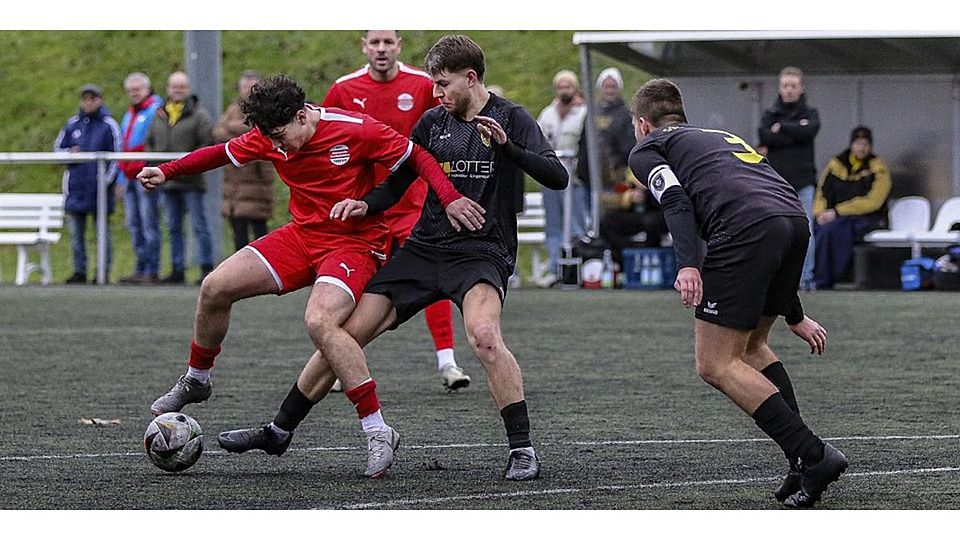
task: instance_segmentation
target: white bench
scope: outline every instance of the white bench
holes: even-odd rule
[[[531,278],[535,281],[541,278],[546,271],[547,263],[541,260],[541,249],[545,250],[545,242],[546,238],[544,230],[545,224],[545,215],[542,192],[525,192],[524,197],[524,211],[517,216],[518,245],[532,245],[532,257]]]
[[[41,282],[45,285],[52,282],[52,271],[50,261],[50,245],[59,241],[61,234],[55,230],[62,228],[64,219],[64,196],[60,194],[0,194],[0,245],[17,245],[18,255],[15,283],[19,285],[26,284],[32,271],[41,271]],[[40,262],[31,262],[28,255],[31,249],[39,252]]]
[[[864,236],[864,242],[879,247],[910,247],[914,258],[920,257],[921,247],[946,247],[960,242],[960,232],[950,230],[954,224],[960,222],[960,197],[955,197],[946,201],[940,208],[933,226],[928,230],[930,218],[930,205],[928,200],[922,197],[903,197],[893,203],[889,212],[890,229],[873,231]]]

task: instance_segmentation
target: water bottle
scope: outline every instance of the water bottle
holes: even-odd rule
[[[605,289],[613,288],[614,284],[614,264],[611,250],[607,249],[603,251],[602,259],[603,267],[601,282],[601,287]]]
[[[640,276],[641,286],[645,287],[649,286],[651,281],[650,268],[650,257],[648,254],[644,254],[641,259],[641,271]]]
[[[663,277],[659,254],[652,257],[652,262],[650,270],[651,278],[651,285],[658,288],[662,288],[663,282]]]

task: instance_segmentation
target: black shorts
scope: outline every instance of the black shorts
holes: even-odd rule
[[[395,328],[428,306],[442,299],[452,300],[461,310],[464,297],[473,286],[481,282],[488,283],[498,290],[502,303],[505,297],[510,273],[505,266],[488,257],[474,253],[438,249],[407,243],[399,248],[379,272],[368,282],[365,292],[385,295],[390,298],[397,312],[397,320],[391,329]]]
[[[733,237],[730,242],[709,249],[702,264],[703,297],[696,309],[696,318],[719,325],[744,330],[756,329],[761,316],[785,315],[788,307],[797,293],[810,234],[806,217],[795,216],[767,218],[751,226]]]

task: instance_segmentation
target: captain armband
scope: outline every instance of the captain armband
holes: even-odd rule
[[[682,188],[676,176],[668,165],[660,165],[652,170],[648,177],[648,189],[659,203],[663,193],[672,186],[677,186]]]

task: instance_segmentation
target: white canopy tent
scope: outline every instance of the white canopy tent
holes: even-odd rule
[[[960,32],[904,31],[623,31],[614,32],[575,32],[573,42],[579,46],[583,81],[593,81],[593,52],[625,62],[657,76],[670,78],[681,86],[690,122],[707,127],[722,127],[755,142],[762,112],[773,104],[777,96],[777,76],[781,68],[790,65],[802,68],[809,103],[820,110],[822,128],[816,142],[816,162],[821,170],[830,157],[847,147],[852,127],[862,124],[873,128],[876,153],[888,163],[894,178],[894,196],[923,195],[937,202],[960,194]],[[588,152],[596,156],[595,137],[592,122],[587,122]],[[599,186],[599,171],[590,170],[591,186]],[[598,217],[598,189],[594,189],[594,224]],[[591,84],[582,85],[592,109]],[[633,89],[625,89],[627,101]]]

